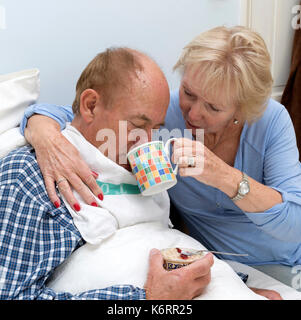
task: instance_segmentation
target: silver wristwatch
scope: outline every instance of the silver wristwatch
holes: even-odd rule
[[[243,177],[238,187],[238,191],[235,197],[231,198],[231,200],[235,202],[236,201],[243,199],[250,191],[250,187],[248,177],[243,171]]]

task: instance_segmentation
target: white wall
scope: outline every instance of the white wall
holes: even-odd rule
[[[76,82],[82,70],[95,55],[109,46],[127,46],[142,50],[151,55],[159,64],[165,73],[172,88],[178,86],[178,76],[172,72],[172,67],[175,63],[184,45],[200,32],[218,25],[235,25],[239,23],[240,7],[240,0],[99,0],[0,0],[0,7],[5,8],[5,15],[6,29],[0,29],[0,74],[7,73],[29,68],[36,67],[41,70],[41,93],[40,102],[45,102],[61,104],[71,104],[73,100]]]
[[[292,21],[295,15],[293,12],[292,8],[300,3],[300,0],[241,0],[241,13],[240,24],[246,25],[259,32],[266,42],[272,59],[272,72],[274,80],[273,93],[273,98],[280,101],[289,76],[291,61],[293,39],[295,31],[292,26]]]

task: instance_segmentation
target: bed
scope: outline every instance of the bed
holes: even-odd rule
[[[88,243],[75,251],[67,261],[57,268],[56,272],[49,281],[49,286],[58,291],[67,290],[74,293],[116,284],[130,284],[142,287],[145,281],[148,268],[148,254],[150,249],[154,247],[179,246],[198,249],[204,247],[194,239],[175,229],[169,233],[159,224],[152,221],[119,228],[112,236],[98,244],[92,244]],[[33,69],[0,76],[0,158],[5,156],[11,151],[26,144],[24,137],[20,134],[18,126],[26,107],[38,101],[40,84],[39,79],[39,70]],[[215,257],[215,262],[212,269],[212,280],[205,292],[197,300],[213,299],[218,300],[261,300],[265,298],[257,295],[246,286],[238,276],[236,272],[242,272],[248,274],[247,286],[269,289],[278,291],[284,299],[290,299],[301,300],[301,293],[273,278],[249,266],[234,262],[221,260]],[[135,252],[135,259],[128,259],[128,250]],[[103,256],[108,257],[104,262]],[[148,237],[144,236],[148,230]]]

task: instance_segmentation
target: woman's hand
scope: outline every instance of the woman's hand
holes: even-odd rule
[[[192,177],[201,182],[211,186],[217,188],[221,189],[222,178],[227,176],[232,168],[226,163],[218,157],[205,146],[202,142],[190,140],[185,138],[175,140],[173,147],[173,151],[172,162],[179,164],[179,174],[184,177],[188,176]],[[189,163],[190,159],[193,160],[192,166],[190,168]]]
[[[80,156],[77,150],[60,132],[60,128],[56,121],[41,115],[34,115],[28,121],[27,127],[25,130],[25,138],[35,149],[37,161],[40,167],[44,180],[49,198],[56,207],[60,207],[60,200],[56,191],[55,182],[60,192],[64,196],[67,201],[77,212],[81,209],[77,200],[74,196],[71,187],[77,191],[87,204],[97,206],[93,194],[103,201],[103,194],[101,188],[96,184],[97,173],[92,172],[86,163]]]
[[[282,296],[276,291],[274,290],[265,289],[255,288],[249,287],[251,290],[257,294],[262,296],[268,299],[269,300],[283,300]]]
[[[199,141],[194,141],[182,138],[175,140],[174,145],[172,161],[179,165],[179,174],[184,177],[188,176],[192,177],[201,182],[210,186],[218,189],[225,193],[231,199],[237,194],[239,184],[242,179],[242,172],[239,170],[229,165],[217,156]],[[274,189],[260,183],[248,176],[250,191],[243,199],[234,202],[242,211],[255,213],[258,212],[263,212],[282,202],[282,195]],[[189,166],[190,162],[192,166]]]

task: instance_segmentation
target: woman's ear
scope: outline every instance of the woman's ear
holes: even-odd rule
[[[80,97],[80,114],[83,119],[86,123],[91,123],[94,119],[96,106],[99,104],[100,100],[100,96],[95,90],[91,89],[87,89],[82,92],[82,93]]]

